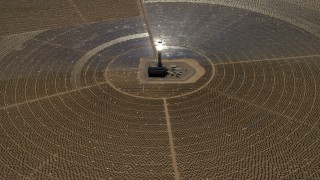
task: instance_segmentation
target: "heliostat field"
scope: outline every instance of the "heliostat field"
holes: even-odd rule
[[[141,80],[141,59],[152,57],[152,49],[144,18],[132,9],[139,7],[124,3],[120,8],[133,10],[124,15],[110,13],[117,5],[110,6],[109,20],[72,26],[8,35],[8,28],[0,39],[0,179],[320,179],[320,123],[320,38],[319,3],[284,0],[272,3],[263,0],[256,3],[245,1],[197,1],[151,0],[143,2],[149,15],[155,42],[162,41],[166,48],[162,50],[164,64],[171,61],[182,67],[178,60],[193,61],[194,70],[186,68],[191,76],[202,71],[193,81],[184,82],[187,78],[170,82]],[[100,20],[89,8],[78,8],[74,17],[82,15],[86,18],[95,17]],[[75,1],[70,8],[87,6]]]

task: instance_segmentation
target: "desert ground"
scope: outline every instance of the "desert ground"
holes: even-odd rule
[[[283,0],[271,3],[265,0],[254,2],[247,0],[235,1],[145,0],[144,4],[148,12],[155,41],[161,40],[169,47],[163,50],[163,59],[194,59],[205,69],[204,74],[195,82],[183,84],[140,83],[136,73],[141,59],[153,56],[145,21],[140,13],[137,1],[129,0],[55,1],[50,4],[46,1],[14,1],[0,3],[0,179],[203,179],[320,179],[320,80],[320,40],[319,3],[315,1],[303,1]],[[121,74],[105,72],[109,68],[115,71],[122,70]],[[119,62],[114,67],[112,62]]]

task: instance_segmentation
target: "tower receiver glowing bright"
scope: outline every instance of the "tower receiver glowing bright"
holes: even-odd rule
[[[162,41],[159,41],[157,45],[156,46],[157,51],[161,51],[160,52],[162,51],[164,47],[162,43]]]

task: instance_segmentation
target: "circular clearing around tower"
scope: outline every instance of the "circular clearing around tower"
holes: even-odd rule
[[[162,52],[163,65],[168,69],[168,74],[165,78],[153,77],[148,77],[147,71],[149,66],[155,66],[157,63],[155,58],[152,58],[151,47],[148,46],[130,50],[114,58],[108,65],[105,71],[105,77],[112,87],[116,90],[131,96],[150,99],[169,98],[179,97],[185,95],[190,94],[206,86],[210,82],[214,75],[214,67],[212,62],[205,55],[193,50],[187,48],[174,46],[167,46]]]

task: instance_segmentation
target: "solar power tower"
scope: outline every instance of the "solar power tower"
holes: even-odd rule
[[[320,179],[319,156],[320,70],[320,5],[318,1],[306,0],[255,0],[89,0],[13,0],[0,2],[0,179],[188,179]],[[165,77],[148,77],[148,67],[167,67]],[[161,56],[158,56],[157,46],[162,45]]]

